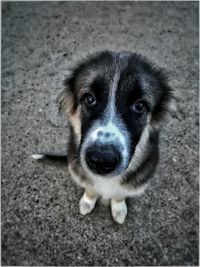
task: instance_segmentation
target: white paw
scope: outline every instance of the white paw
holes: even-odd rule
[[[85,192],[81,199],[79,205],[80,209],[80,213],[83,215],[85,215],[89,213],[94,209],[96,202],[97,198],[92,198],[92,199],[87,196]]]
[[[112,199],[111,204],[111,209],[113,218],[117,223],[122,224],[124,223],[127,213],[127,207],[125,201],[126,200],[124,200],[120,202],[118,202]]]

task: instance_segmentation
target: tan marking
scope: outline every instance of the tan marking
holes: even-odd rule
[[[80,107],[79,107],[76,109],[74,109],[74,98],[73,94],[68,91],[66,90],[68,89],[64,89],[62,93],[60,95],[59,102],[62,109],[63,110],[65,111],[68,117],[70,123],[73,128],[77,138],[77,141],[80,142],[81,134],[81,128],[80,111]]]
[[[114,197],[113,196],[112,201],[117,202],[121,202],[125,200],[125,198],[118,197]]]
[[[96,198],[97,196],[96,192],[92,191],[93,190],[86,189],[85,192],[86,196],[90,199]]]
[[[152,117],[150,121],[150,125],[154,128],[158,130],[164,123],[168,118],[174,114],[176,114],[177,110],[176,104],[175,100],[172,99],[168,100],[168,101],[164,103],[164,105],[165,113],[164,111],[160,118],[155,119]]]
[[[163,124],[165,122],[161,121],[158,121],[152,120],[150,124],[152,128],[157,129],[155,130],[159,130]]]
[[[58,101],[60,106],[60,109],[66,112],[67,114],[73,110],[73,106],[74,102],[73,94],[68,91],[68,88],[67,88],[63,89],[63,90],[58,97]]]
[[[77,138],[78,143],[80,142],[81,136],[81,126],[80,111],[80,107],[78,107],[76,111],[73,114],[73,116],[71,112],[69,115],[69,120],[73,128]]]

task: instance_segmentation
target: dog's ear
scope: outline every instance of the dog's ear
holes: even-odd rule
[[[73,89],[73,77],[69,77],[64,80],[64,88],[60,94],[58,96],[57,100],[59,112],[63,111],[67,113],[68,114],[73,114],[76,108],[76,104],[75,95]]]
[[[171,117],[176,117],[177,109],[176,110],[177,101],[181,100],[179,98],[175,96],[174,91],[168,84],[167,79],[164,77],[162,77],[162,78],[160,81],[161,94],[159,98],[159,100],[153,111],[152,111],[150,124],[154,127],[157,128],[159,128],[165,120],[166,118]]]

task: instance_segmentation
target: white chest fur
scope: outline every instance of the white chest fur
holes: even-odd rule
[[[70,165],[69,166],[69,170],[72,177],[74,179],[76,183],[80,185],[86,189],[89,189],[95,192],[104,199],[108,199],[112,198],[121,199],[128,197],[140,195],[144,192],[148,185],[149,184],[145,184],[141,186],[134,189],[132,188],[130,189],[126,188],[120,184],[120,181],[121,177],[119,176],[112,178],[107,177],[103,178],[99,176],[92,175],[92,177],[90,174],[90,178],[93,182],[93,185],[89,185],[85,182],[81,182],[80,177],[78,177],[72,169]]]
[[[108,199],[113,198],[122,199],[128,197],[139,195],[143,193],[147,186],[148,185],[144,185],[139,187],[135,189],[130,189],[126,188],[120,184],[120,178],[119,176],[114,178],[109,178],[93,177],[93,181],[94,183],[92,189],[101,196],[102,196],[103,199]]]

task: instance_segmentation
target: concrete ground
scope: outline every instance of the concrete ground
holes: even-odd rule
[[[2,230],[2,265],[150,265],[198,265],[198,129],[199,125],[198,112],[198,2],[139,2],[23,2],[3,3],[2,25],[2,173],[1,208]],[[72,182],[66,167],[62,168],[36,162],[29,155],[42,148],[64,151],[67,143],[68,129],[64,116],[58,116],[56,101],[56,97],[62,88],[62,82],[73,62],[91,52],[104,49],[127,50],[140,52],[159,65],[165,68],[170,74],[170,84],[176,91],[183,101],[178,104],[177,117],[167,122],[161,136],[161,157],[159,166],[150,187],[143,196],[128,200],[128,216],[123,226],[113,222],[109,208],[98,204],[94,211],[86,217],[80,216],[78,204],[83,191]]]

